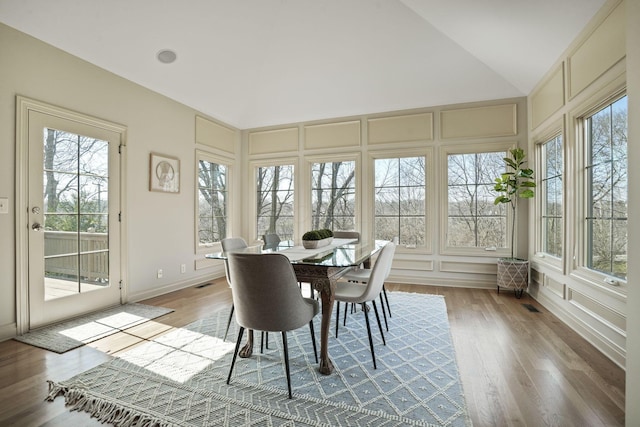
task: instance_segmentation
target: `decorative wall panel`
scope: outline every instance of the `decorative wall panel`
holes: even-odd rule
[[[299,132],[297,127],[295,128],[291,128],[265,131],[253,132],[249,133],[249,155],[264,154],[286,152],[298,152],[298,142]]]
[[[564,105],[564,76],[562,63],[553,73],[549,78],[536,92],[531,95],[531,116],[532,122],[530,126],[533,130]]]
[[[474,138],[508,136],[517,136],[517,111],[516,104],[506,104],[500,105],[450,110],[441,112],[441,130],[442,138],[446,139],[455,138]]]
[[[369,144],[377,144],[393,142],[427,141],[433,139],[433,113],[418,114],[369,119],[368,122],[368,140]]]
[[[352,147],[359,147],[361,143],[360,120],[356,121],[350,121],[344,122],[305,126],[305,149],[335,148]]]
[[[196,139],[196,143],[205,145],[219,149],[233,154],[235,151],[235,138],[236,132],[229,128],[220,125],[210,120],[208,120],[202,117],[196,116],[196,130],[195,135]]]
[[[591,33],[568,59],[570,93],[568,97],[572,98],[584,89],[626,55],[626,25],[624,11],[624,1],[605,19],[606,20]]]

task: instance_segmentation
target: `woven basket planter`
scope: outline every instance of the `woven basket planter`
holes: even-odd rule
[[[497,287],[499,292],[501,287],[514,290],[516,297],[520,298],[528,286],[529,266],[529,261],[525,260],[510,258],[499,258],[497,265]]]

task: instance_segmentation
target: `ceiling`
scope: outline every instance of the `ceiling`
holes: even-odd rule
[[[182,0],[0,0],[0,21],[96,65],[241,129],[363,114],[527,95],[606,0]],[[162,49],[175,50],[178,59],[172,64],[161,64],[155,56]]]

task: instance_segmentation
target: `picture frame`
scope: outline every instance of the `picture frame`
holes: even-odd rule
[[[151,191],[171,193],[179,193],[180,189],[180,160],[176,157],[150,152],[149,171],[149,190]]]

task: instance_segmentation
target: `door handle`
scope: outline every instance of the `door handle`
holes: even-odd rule
[[[45,230],[44,229],[41,224],[40,224],[36,222],[32,224],[32,230],[40,232]]]

